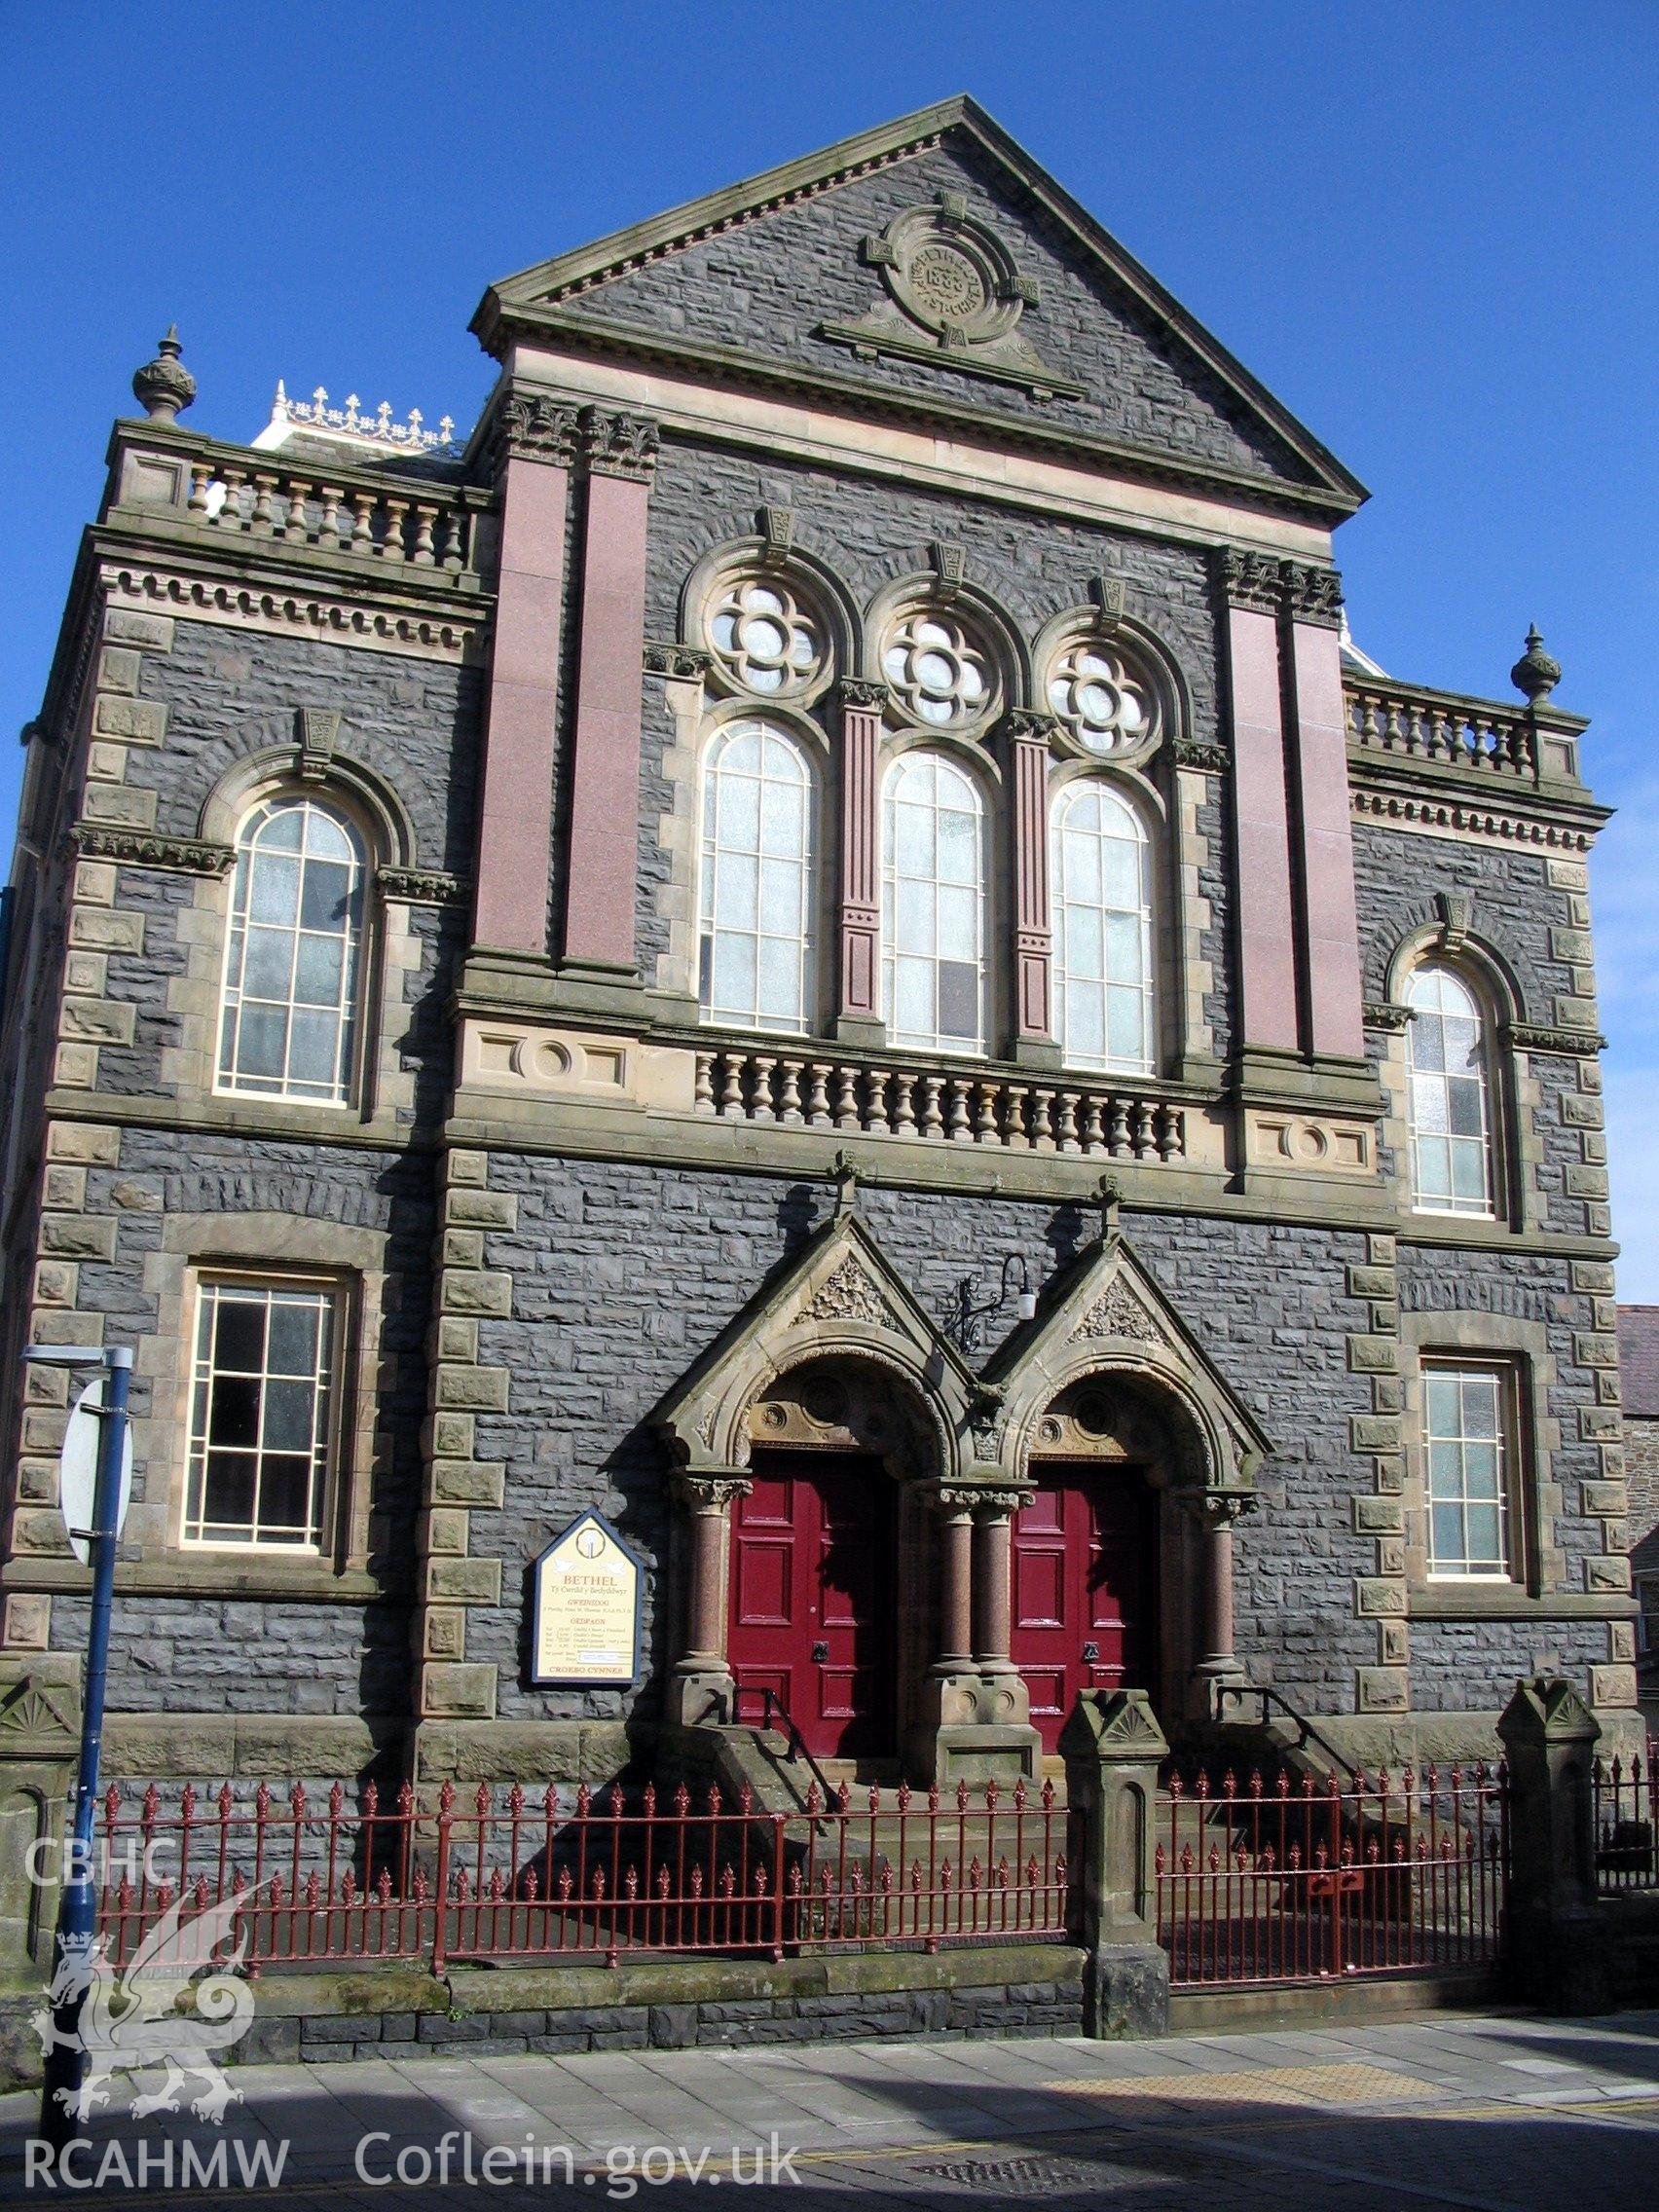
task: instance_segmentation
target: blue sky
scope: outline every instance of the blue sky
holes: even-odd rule
[[[1659,1002],[1653,983],[1659,784],[1648,702],[1659,655],[1654,360],[1659,333],[1659,9],[1652,0],[1586,0],[1581,6],[1172,0],[856,5],[853,0],[436,6],[0,0],[1,231],[11,329],[0,358],[0,511],[8,516],[0,718],[14,731],[37,709],[80,528],[95,506],[110,418],[132,410],[128,379],[173,317],[202,391],[189,423],[221,437],[249,437],[266,420],[276,380],[470,423],[490,379],[465,323],[489,278],[959,89],[971,92],[1371,485],[1374,499],[1337,538],[1356,638],[1392,674],[1499,698],[1530,619],[1566,668],[1560,700],[1596,718],[1586,757],[1599,795],[1620,808],[1595,868],[1622,1297],[1659,1301]],[[0,816],[13,818],[19,755],[0,733]]]

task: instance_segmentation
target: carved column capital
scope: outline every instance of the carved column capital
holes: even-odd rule
[[[1344,601],[1340,574],[1335,570],[1287,561],[1282,566],[1285,610],[1293,620],[1340,629]]]
[[[933,1486],[925,1493],[928,1504],[941,1519],[956,1520],[971,1517],[980,1493],[975,1486],[939,1484]]]
[[[753,1487],[752,1479],[737,1469],[718,1471],[678,1471],[673,1478],[673,1489],[678,1498],[695,1514],[724,1515],[736,1501],[749,1494]]]
[[[977,1518],[984,1520],[1009,1519],[1028,1501],[1032,1493],[1029,1490],[1014,1488],[977,1488],[973,1493],[975,1502],[974,1509]]]
[[[640,483],[650,481],[660,451],[660,435],[656,424],[648,419],[588,407],[581,410],[580,428],[583,452],[589,473],[613,476]]]
[[[844,710],[881,713],[885,709],[890,695],[888,685],[883,682],[853,678],[842,678],[836,687],[838,700]]]
[[[1059,719],[1051,714],[1025,709],[1014,709],[1006,717],[1004,726],[1012,741],[1037,744],[1047,747],[1060,727]]]
[[[1259,1499],[1255,1492],[1206,1491],[1176,1492],[1176,1502],[1205,1528],[1211,1530],[1230,1529],[1241,1519],[1257,1510]]]
[[[498,409],[495,428],[497,465],[507,460],[529,460],[551,465],[570,467],[574,457],[577,441],[577,411],[545,394],[517,390],[509,392]]]
[[[1225,547],[1219,559],[1219,580],[1228,605],[1257,612],[1277,614],[1283,600],[1282,564],[1278,557],[1251,549]]]

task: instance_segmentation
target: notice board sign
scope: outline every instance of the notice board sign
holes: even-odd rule
[[[638,1677],[645,1562],[602,1516],[589,1510],[569,1525],[534,1563],[531,1679],[535,1686],[575,1688],[631,1687]]]

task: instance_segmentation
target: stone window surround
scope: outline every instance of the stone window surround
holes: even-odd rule
[[[1562,1432],[1549,1410],[1549,1392],[1557,1375],[1544,1324],[1481,1310],[1402,1312],[1401,1321],[1404,1474],[1404,1552],[1408,1611],[1422,1617],[1479,1617],[1490,1612],[1512,1613],[1523,1600],[1548,1614],[1553,1598],[1567,1589],[1567,1563],[1555,1540],[1555,1527],[1565,1501],[1553,1466]],[[1456,1364],[1459,1360],[1508,1370],[1510,1577],[1469,1578],[1429,1576],[1422,1380],[1424,1365]]]
[[[319,1136],[344,1124],[371,1124],[414,1103],[414,1075],[403,1067],[399,1048],[407,1016],[401,986],[403,975],[422,966],[424,945],[411,928],[409,905],[373,889],[379,869],[414,866],[415,833],[399,801],[372,775],[336,752],[324,773],[304,771],[298,748],[267,748],[244,758],[223,776],[203,806],[198,834],[202,840],[234,850],[241,825],[257,805],[274,796],[304,795],[341,809],[364,840],[371,890],[365,902],[359,954],[359,1018],[350,1096],[338,1104],[225,1088],[218,1081],[219,1033],[234,871],[195,876],[193,903],[179,911],[178,933],[188,951],[185,973],[167,979],[167,1011],[178,1017],[179,1043],[164,1050],[164,1075],[176,1085],[180,1099],[257,1107],[275,1128],[292,1124]]]
[[[145,1497],[129,1513],[128,1539],[139,1543],[146,1563],[175,1569],[180,1589],[235,1571],[244,1590],[257,1584],[273,1595],[325,1594],[340,1576],[367,1573],[371,1549],[371,1485],[377,1459],[376,1409],[383,1386],[381,1344],[387,1290],[387,1232],[288,1215],[173,1213],[164,1218],[162,1248],[146,1257],[144,1288],[157,1302],[157,1328],[140,1343],[139,1372],[150,1384],[151,1414],[135,1423],[134,1453],[145,1466]],[[327,1285],[341,1294],[329,1474],[321,1517],[326,1538],[320,1552],[186,1543],[180,1535],[185,1504],[200,1279],[218,1275],[259,1281]]]
[[[1385,1095],[1382,1141],[1394,1152],[1401,1234],[1443,1224],[1461,1237],[1468,1231],[1495,1230],[1501,1236],[1537,1227],[1540,1210],[1535,1176],[1542,1150],[1532,1126],[1538,1088],[1527,1071],[1525,1057],[1506,1043],[1513,1028],[1526,1018],[1518,994],[1494,949],[1470,935],[1441,925],[1415,930],[1399,942],[1387,966],[1387,995],[1404,1018],[1387,1034],[1380,1073]],[[1415,1203],[1405,989],[1412,976],[1424,965],[1445,966],[1475,995],[1483,1023],[1493,1210],[1490,1216],[1456,1213]]]
[[[1037,643],[1043,666],[1088,626],[1143,662],[1160,701],[1161,738],[1148,756],[1095,755],[1054,723],[1051,742],[1045,838],[1059,791],[1077,775],[1094,775],[1113,782],[1135,808],[1154,847],[1152,877],[1159,1071],[1174,1070],[1213,1051],[1202,1003],[1214,979],[1198,950],[1209,908],[1197,890],[1206,854],[1186,786],[1199,778],[1174,766],[1174,742],[1188,725],[1187,696],[1166,647],[1144,625],[1085,606],[1066,608],[1045,625]],[[673,789],[672,811],[660,818],[658,835],[671,868],[656,897],[670,924],[668,950],[658,958],[654,987],[693,1009],[697,1006],[703,756],[714,733],[733,718],[767,716],[807,745],[820,777],[819,1006],[810,1035],[829,1037],[836,962],[831,958],[842,859],[835,748],[822,693],[816,707],[735,692],[727,674],[670,677],[664,690],[676,736],[663,753],[663,773]],[[977,731],[905,722],[897,728],[884,721],[877,786],[896,756],[919,745],[944,750],[976,775],[986,804],[991,845],[987,946],[990,1061],[1014,1054],[1013,792],[983,725]],[[850,625],[827,660],[836,660],[855,635],[862,635],[866,659],[877,649],[882,626],[905,593],[939,585],[937,576],[905,576],[877,594],[855,633],[848,596],[826,569],[793,551],[772,565],[793,586],[813,592],[832,633]],[[761,541],[744,540],[707,555],[692,572],[682,596],[682,634],[701,638],[705,601],[748,559],[758,575],[768,571]],[[1014,699],[1029,686],[1031,665],[1022,650],[1003,673]],[[1153,779],[1153,758],[1169,760],[1170,798]]]

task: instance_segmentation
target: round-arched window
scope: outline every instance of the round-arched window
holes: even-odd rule
[[[809,1028],[814,990],[815,813],[813,773],[806,756],[794,739],[767,721],[744,720],[728,724],[716,735],[703,757],[699,995],[705,1014],[713,1022],[798,1033]]]
[[[239,829],[221,1012],[218,1083],[221,1089],[336,1104],[349,1101],[355,1070],[358,990],[367,866],[363,841],[348,818],[312,796],[272,797],[254,808]]]
[[[1423,965],[1411,976],[1404,994],[1412,1012],[1406,1030],[1415,1204],[1425,1210],[1491,1216],[1493,1211],[1489,1081],[1484,1021],[1477,999],[1460,976],[1445,966]]]
[[[985,873],[983,807],[976,782],[947,756],[919,750],[902,756],[888,772],[883,796],[883,1007],[891,1043],[903,1048],[982,1055],[985,1049]]]
[[[1051,866],[1056,1032],[1066,1066],[1147,1074],[1154,1068],[1156,1045],[1149,852],[1145,829],[1133,808],[1108,785],[1089,777],[1064,786],[1053,805],[1051,821]]]

